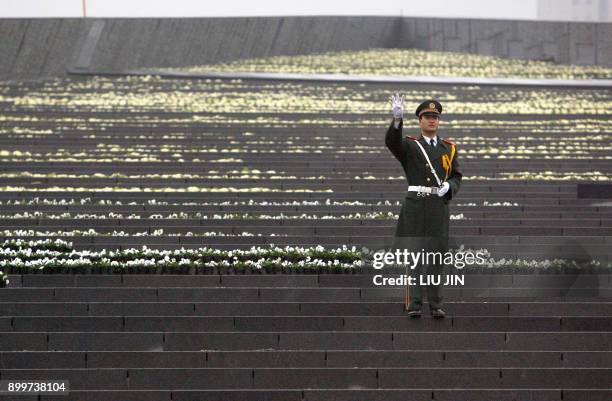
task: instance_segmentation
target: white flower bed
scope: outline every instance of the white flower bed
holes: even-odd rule
[[[156,272],[167,272],[186,273],[185,268],[196,270],[218,267],[241,269],[250,268],[258,270],[263,269],[293,268],[346,270],[354,269],[362,266],[362,254],[354,247],[348,248],[345,244],[341,248],[327,249],[321,246],[311,247],[298,247],[286,246],[282,248],[272,245],[266,248],[254,246],[247,250],[222,250],[205,247],[194,249],[164,250],[150,249],[144,244],[141,250],[133,249],[119,251],[79,251],[72,249],[72,244],[61,240],[26,241],[19,239],[5,241],[0,250],[0,268],[17,272],[32,272],[44,270],[52,272],[89,272],[93,269],[101,269],[106,272],[133,272],[129,268],[139,269],[154,268]]]
[[[351,272],[365,267],[374,252],[364,247],[360,252],[354,246],[349,249],[346,245],[335,249],[326,249],[320,246],[306,248],[286,246],[282,248],[271,245],[267,248],[254,246],[247,250],[222,250],[205,247],[196,249],[162,250],[150,249],[145,246],[140,250],[132,248],[120,251],[77,251],[72,248],[72,244],[61,240],[26,241],[18,239],[5,241],[0,249],[0,285],[7,282],[7,272],[14,274],[21,274],[42,272],[49,273],[127,273],[144,272],[151,273],[194,274],[201,270],[220,269],[232,269],[236,272],[246,269],[254,271],[291,269],[319,271],[323,269],[342,272]],[[530,260],[524,259],[493,259],[487,249],[472,250],[461,247],[455,251],[479,252],[488,262],[484,265],[465,266],[469,270],[490,271],[512,269],[518,272],[561,272],[565,269],[579,269],[592,268],[602,271],[609,271],[612,267],[610,263],[604,264],[595,260],[579,264],[575,262],[562,259]]]

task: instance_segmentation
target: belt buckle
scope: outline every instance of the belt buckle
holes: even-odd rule
[[[419,190],[418,192],[417,190],[417,197],[423,197],[430,196],[430,193]]]

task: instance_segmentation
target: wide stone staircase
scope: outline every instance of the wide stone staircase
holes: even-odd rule
[[[0,381],[67,380],[71,394],[0,395],[1,400],[173,401],[182,400],[446,400],[450,401],[533,400],[612,400],[612,279],[609,270],[574,270],[566,274],[551,274],[544,268],[465,274],[465,285],[445,288],[447,319],[409,319],[404,312],[405,288],[373,286],[371,268],[336,274],[219,274],[203,269],[193,275],[105,274],[11,274],[9,287],[0,289]],[[210,80],[70,79],[0,84],[1,240],[62,238],[79,250],[173,249],[206,247],[240,249],[271,245],[386,248],[392,243],[397,214],[407,186],[400,166],[383,144],[389,117],[371,109],[398,88],[393,84],[323,83],[300,84]],[[612,208],[605,189],[611,175],[609,113],[560,114],[539,99],[559,98],[605,105],[609,94],[605,90],[523,92],[518,88],[437,85],[434,94],[452,110],[471,103],[472,111],[444,113],[442,136],[457,141],[465,179],[459,195],[451,207],[452,243],[489,251],[495,259],[541,260],[566,257],[610,263]],[[296,106],[240,103],[264,91],[271,97],[284,92],[307,99]],[[414,99],[431,96],[431,85],[404,85]],[[531,98],[532,114],[515,114],[516,99]],[[295,110],[321,104],[324,110]]]
[[[465,286],[446,289],[448,318],[409,319],[403,309],[403,287],[373,287],[370,274],[248,275],[58,275],[32,274],[12,277],[11,286],[0,291],[0,379],[24,381],[68,380],[69,395],[2,395],[3,400],[334,400],[609,400],[612,383],[612,278],[608,275],[466,275]]]

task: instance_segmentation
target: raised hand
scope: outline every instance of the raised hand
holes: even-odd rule
[[[403,94],[401,97],[397,92],[396,94],[391,96],[390,98],[392,109],[393,117],[396,119],[401,119],[403,118],[404,106],[404,99]]]

